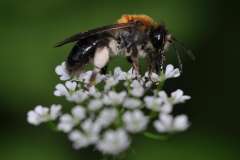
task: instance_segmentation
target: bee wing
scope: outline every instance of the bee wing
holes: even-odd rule
[[[59,47],[68,43],[69,43],[92,36],[98,34],[111,31],[121,29],[136,27],[137,24],[140,24],[135,22],[131,22],[129,23],[124,23],[109,25],[94,29],[90,30],[86,32],[81,32],[74,35],[70,37],[69,37],[62,41],[56,44],[55,47]]]

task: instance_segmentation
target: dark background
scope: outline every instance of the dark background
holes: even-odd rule
[[[195,62],[190,61],[186,55],[182,54],[184,61],[184,72],[181,78],[169,81],[165,88],[170,91],[179,88],[183,89],[186,93],[192,96],[192,100],[181,106],[190,117],[192,124],[191,128],[186,132],[173,137],[167,141],[157,141],[138,136],[134,138],[132,148],[126,159],[137,160],[154,160],[158,159],[175,160],[183,159],[188,160],[235,160],[240,158],[239,153],[240,146],[238,117],[240,109],[238,104],[231,104],[232,100],[238,98],[234,80],[226,84],[226,80],[235,77],[237,73],[231,69],[227,70],[225,60],[229,57],[236,70],[238,62],[234,63],[239,56],[238,41],[238,36],[232,36],[238,33],[237,15],[233,4],[229,1],[221,4],[220,1],[214,0],[129,0],[96,1],[84,0],[27,0],[23,1],[11,0],[6,1],[0,0],[0,71],[1,75],[0,82],[0,160],[73,160],[90,158],[99,159],[100,155],[90,149],[79,151],[73,150],[65,135],[51,131],[46,127],[32,127],[26,123],[26,112],[38,104],[49,105],[53,103],[60,103],[64,101],[53,96],[52,92],[58,79],[54,72],[54,67],[64,61],[72,45],[54,49],[53,44],[74,33],[113,23],[123,14],[146,14],[158,21],[164,22],[173,35],[182,41],[193,50],[197,58]],[[126,60],[116,58],[114,65],[126,66]],[[173,53],[169,51],[168,56],[169,63],[177,64]]]

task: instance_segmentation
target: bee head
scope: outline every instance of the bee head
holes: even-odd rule
[[[153,28],[150,32],[150,39],[154,47],[155,48],[159,51],[162,51],[168,48],[168,47],[171,42],[171,36],[165,28],[164,26],[160,25],[155,28]]]

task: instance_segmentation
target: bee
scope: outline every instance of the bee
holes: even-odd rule
[[[93,81],[98,73],[106,73],[108,63],[111,57],[119,55],[125,56],[132,66],[134,71],[138,74],[140,69],[139,64],[139,57],[143,57],[148,63],[148,67],[149,73],[153,72],[158,73],[163,70],[165,63],[165,53],[168,49],[171,44],[176,41],[168,31],[165,26],[155,21],[150,17],[146,15],[123,15],[115,24],[109,25],[83,32],[78,33],[56,44],[55,47],[59,47],[69,43],[76,42],[69,54],[67,58],[66,63],[67,71],[71,74],[77,74],[82,71],[82,70],[85,65],[90,63],[94,65],[93,74],[92,72],[91,80]],[[181,65],[181,60],[178,55],[179,62]]]

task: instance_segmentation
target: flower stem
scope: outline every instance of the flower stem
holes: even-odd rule
[[[168,136],[164,135],[159,135],[149,132],[144,132],[143,135],[148,138],[158,140],[168,140]]]

